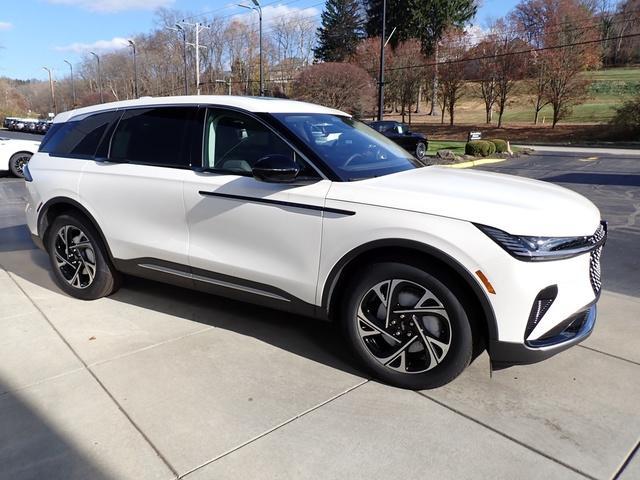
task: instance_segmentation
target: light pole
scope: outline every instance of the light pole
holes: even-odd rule
[[[237,6],[251,10],[257,11],[259,15],[259,70],[260,92],[260,96],[264,96],[263,66],[263,51],[262,28],[262,10],[260,5],[259,0],[252,0],[253,7],[240,4]]]
[[[136,48],[136,44],[133,40],[129,39],[128,42],[129,46],[132,47],[133,60],[134,74],[134,94],[135,98],[138,98],[138,84],[137,65]]]
[[[96,58],[97,62],[97,73],[98,85],[100,96],[100,103],[104,103],[101,74],[100,65],[100,58],[97,54],[93,52],[88,52]]]
[[[47,67],[42,68],[48,72],[50,87],[51,97],[53,109],[53,113],[57,115],[57,109],[55,97],[53,78],[53,70]]]
[[[383,0],[382,7],[382,14],[381,37],[380,57],[379,76],[378,103],[378,121],[382,121],[384,112],[384,52],[386,36],[386,30],[385,32],[386,22],[386,0]]]
[[[70,69],[71,90],[72,92],[72,107],[75,108],[76,104],[76,97],[74,79],[73,71],[73,67],[71,63],[67,60],[63,61],[68,64]]]
[[[166,27],[167,29],[180,32],[182,34],[183,42],[183,53],[184,85],[185,95],[188,95],[188,89],[187,66],[187,49],[186,32],[182,26],[176,23],[174,27]]]

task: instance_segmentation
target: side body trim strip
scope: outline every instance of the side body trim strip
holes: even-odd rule
[[[181,271],[157,265],[147,264],[139,264],[140,267],[186,278],[201,282],[209,283],[215,285],[233,289],[274,299],[286,302],[290,302],[290,300],[279,295],[254,288],[235,284],[230,282],[209,278],[199,275]]]
[[[284,206],[322,212],[331,213],[348,216],[352,216],[357,213],[353,211],[345,210],[313,205],[269,199],[252,197],[214,192],[204,191],[199,191],[199,195],[218,197],[247,202],[268,204],[269,205]]]

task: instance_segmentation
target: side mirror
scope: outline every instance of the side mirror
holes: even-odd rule
[[[286,155],[275,154],[268,155],[258,160],[255,164],[252,169],[253,176],[260,181],[275,183],[286,183],[294,181],[300,172],[300,168],[292,158]]]

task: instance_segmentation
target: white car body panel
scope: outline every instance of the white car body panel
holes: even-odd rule
[[[55,197],[66,197],[81,204],[100,226],[114,259],[136,261],[147,258],[183,265],[192,272],[200,271],[270,286],[321,311],[336,268],[349,253],[373,242],[403,240],[434,249],[461,266],[474,291],[479,290],[495,316],[496,337],[490,340],[524,346],[525,330],[535,297],[545,288],[556,285],[559,294],[527,339],[534,341],[597,300],[590,278],[590,253],[553,261],[523,261],[510,254],[474,224],[490,226],[514,235],[549,237],[590,237],[600,225],[600,212],[589,200],[574,192],[548,183],[500,174],[435,167],[425,167],[358,181],[332,181],[325,179],[308,183],[281,184],[261,182],[250,176],[206,173],[191,169],[61,158],[38,152],[28,166],[35,181],[27,183],[30,199],[27,209],[28,227],[37,236],[40,206]],[[150,98],[89,107],[57,115],[54,122],[62,122],[107,109],[164,105],[223,105],[248,112],[347,114],[320,106],[283,100],[218,96]],[[496,291],[491,294],[478,275],[480,270]]]
[[[189,172],[185,170],[131,164],[85,161],[79,191],[79,202],[89,210],[101,227],[115,258],[126,259],[150,257],[181,264],[188,265],[188,234],[186,226],[182,187],[182,182]]]
[[[569,236],[592,235],[600,224],[599,210],[586,198],[570,190],[549,183],[508,175],[433,166],[355,182],[336,182],[327,197],[332,200],[362,203],[453,218],[491,226],[516,235],[545,236]]]
[[[189,96],[163,97],[159,98],[153,97],[145,97],[135,100],[129,100],[96,105],[60,113],[54,118],[53,123],[65,122],[73,118],[80,117],[99,111],[120,109],[131,107],[145,107],[175,105],[214,105],[230,107],[256,113],[266,112],[275,113],[319,113],[349,116],[347,113],[334,109],[310,103],[288,100],[278,100],[270,98],[229,96],[223,95],[202,95],[197,97]]]
[[[258,283],[276,287],[312,305],[315,301],[321,246],[323,218],[321,211],[311,211],[289,206],[278,206],[203,195],[199,191],[236,195],[322,207],[331,182],[324,180],[307,185],[297,186],[265,183],[250,177],[211,174],[190,172],[184,184],[184,194],[189,232],[189,262],[192,267],[238,278],[246,278]]]
[[[7,171],[10,169],[9,162],[13,155],[20,152],[27,152],[33,155],[39,149],[40,142],[36,141],[19,139],[12,139],[4,138],[0,133],[0,171]]]

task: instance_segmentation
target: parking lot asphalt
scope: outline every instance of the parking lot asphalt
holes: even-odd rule
[[[50,276],[47,256],[32,245],[24,221],[25,187],[20,179],[0,178],[0,479],[133,479],[186,477],[192,479],[278,478],[287,479],[487,478],[522,479],[612,478],[635,479],[640,477],[640,398],[640,157],[545,152],[481,168],[551,181],[584,194],[597,204],[609,223],[609,238],[603,258],[604,287],[596,330],[585,343],[539,364],[489,373],[488,358],[482,354],[457,381],[437,390],[414,392],[383,386],[358,371],[334,329],[328,324],[139,279],[128,279],[124,287],[111,297],[87,303],[67,297],[56,288]]]
[[[3,137],[15,139],[41,141],[45,135],[32,133],[15,131],[11,131],[4,129],[0,129],[0,137]]]

